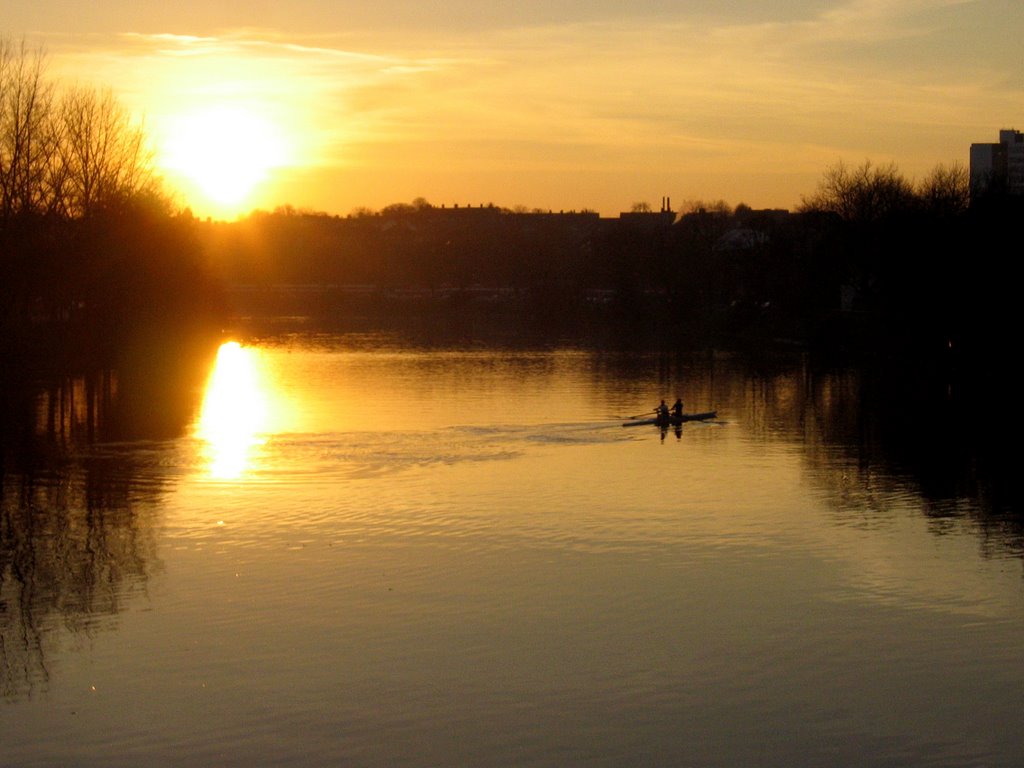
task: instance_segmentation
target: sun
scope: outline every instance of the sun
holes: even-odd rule
[[[159,162],[161,166],[179,181],[190,203],[222,213],[238,211],[257,186],[267,178],[271,170],[288,163],[289,147],[278,126],[269,118],[250,108],[239,106],[216,106],[200,109],[172,118],[166,131]],[[203,200],[194,200],[198,194]]]

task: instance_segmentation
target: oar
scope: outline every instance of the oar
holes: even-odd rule
[[[657,413],[657,409],[653,409],[637,415],[622,417],[618,418],[633,419],[638,419],[651,414],[652,413]]]

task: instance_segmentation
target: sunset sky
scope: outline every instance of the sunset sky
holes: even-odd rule
[[[46,47],[50,74],[64,81],[109,86],[145,125],[166,180],[197,214],[223,217],[284,204],[342,214],[422,197],[437,205],[494,203],[560,210],[590,208],[612,216],[639,201],[718,199],[760,207],[792,207],[813,191],[823,170],[836,162],[895,161],[908,176],[919,177],[939,163],[966,162],[971,141],[995,141],[999,128],[1024,128],[1024,4],[1019,0],[724,0],[633,0],[529,0],[519,3],[316,0],[179,0],[158,3],[123,0],[7,0],[0,34]]]

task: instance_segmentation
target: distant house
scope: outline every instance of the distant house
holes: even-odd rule
[[[970,181],[972,198],[994,191],[1015,195],[1024,195],[1024,133],[1011,129],[999,130],[999,143],[973,143],[970,148]]]
[[[639,204],[632,211],[619,213],[619,221],[643,228],[660,228],[670,226],[676,221],[676,215],[671,208],[670,198],[663,196],[660,211],[655,212],[644,204]]]

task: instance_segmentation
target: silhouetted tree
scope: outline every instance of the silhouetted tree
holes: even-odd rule
[[[118,208],[145,192],[156,190],[150,155],[145,149],[143,131],[132,123],[129,115],[110,92],[77,87],[62,94],[57,115],[61,164],[66,170],[61,198],[61,210],[69,217],[89,218],[102,208]]]
[[[111,92],[78,86],[59,93],[45,77],[45,57],[42,51],[0,38],[0,228],[6,228],[14,217],[55,216],[66,219],[87,218],[100,209],[124,205],[137,195],[156,193],[158,187],[141,128],[133,124],[128,113]]]
[[[914,187],[899,171],[894,163],[874,167],[869,160],[853,169],[840,162],[826,170],[815,194],[804,198],[800,207],[801,212],[830,212],[836,214],[845,221],[857,224],[867,224],[877,222],[896,214],[907,212],[914,207],[916,200]]]
[[[28,48],[24,41],[17,43],[0,37],[0,229],[8,226],[12,218],[46,212],[55,175],[60,172],[55,166],[57,136],[52,122],[53,86],[44,79],[45,57],[41,50]]]
[[[0,37],[0,343],[17,345],[22,352],[63,344],[68,349],[86,349],[90,345],[77,343],[88,337],[110,349],[120,336],[111,329],[131,326],[160,306],[169,310],[162,321],[166,329],[181,324],[185,316],[200,316],[199,305],[208,299],[209,278],[194,271],[199,262],[198,244],[186,230],[195,225],[191,216],[172,223],[171,206],[154,172],[143,132],[111,92],[78,86],[58,91],[45,77],[44,52]],[[171,290],[179,292],[173,302],[166,301]]]
[[[869,162],[852,169],[841,163],[827,170],[815,194],[803,200],[802,211],[833,214],[837,220],[828,257],[838,260],[840,278],[853,308],[867,310],[885,331],[883,338],[920,349],[946,347],[983,302],[980,282],[974,279],[980,265],[988,260],[985,252],[972,253],[971,238],[965,216],[969,200],[969,176],[962,165],[938,166],[915,187],[892,164],[876,167]]]
[[[733,214],[733,209],[726,201],[722,200],[709,201],[698,199],[691,199],[683,202],[679,209],[680,214],[684,216],[688,214],[708,214],[719,217],[727,217]]]
[[[955,163],[949,166],[937,165],[918,186],[917,193],[925,210],[932,215],[942,217],[953,217],[966,211],[970,202],[970,179],[968,170],[961,164]]]

